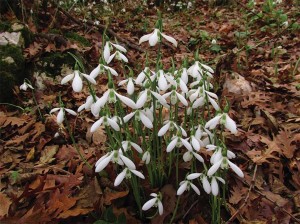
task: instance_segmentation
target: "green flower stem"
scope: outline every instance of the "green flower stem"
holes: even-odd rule
[[[25,109],[19,106],[13,104],[7,103],[0,103],[0,105],[6,105],[14,107],[19,109],[22,110],[23,113]]]
[[[139,215],[141,219],[143,217],[142,213],[141,198],[140,188],[137,179],[133,174],[130,179],[131,179],[131,184],[133,191],[134,197],[139,209]]]
[[[178,208],[180,199],[180,196],[178,196],[176,203],[176,205],[171,219],[169,223],[170,224],[172,224],[175,217],[177,213]]]

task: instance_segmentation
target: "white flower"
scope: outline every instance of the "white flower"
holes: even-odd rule
[[[223,178],[215,176],[213,176],[211,182],[211,191],[214,196],[217,196],[219,192],[219,187],[217,181],[217,180],[224,184],[225,184],[225,180]]]
[[[197,90],[193,89],[189,91],[189,98],[192,103],[192,108],[194,109],[204,105],[206,98],[206,96],[208,100],[214,108],[215,110],[219,110],[220,108],[216,101],[217,99],[218,101],[218,96],[214,93],[210,92],[206,90],[201,86],[202,87],[198,87]]]
[[[145,89],[145,90],[141,92],[138,99],[136,103],[137,108],[142,108],[147,101],[147,100],[152,101],[151,94],[157,99],[159,103],[167,108],[169,108],[169,104],[168,106],[167,102],[164,97],[160,95],[161,94],[155,92],[148,89]]]
[[[151,152],[147,151],[143,154],[142,158],[142,162],[143,161],[147,164],[149,164],[151,158],[150,153]]]
[[[145,179],[144,175],[140,172],[136,170],[128,169],[130,168],[125,168],[116,178],[114,184],[114,186],[118,186],[124,179],[124,178],[128,179],[131,178],[131,173],[132,173],[141,178],[141,179]]]
[[[192,147],[188,141],[178,136],[174,136],[171,141],[168,145],[166,150],[167,152],[171,152],[175,147],[175,146],[180,147],[183,145],[190,151],[192,151]]]
[[[114,58],[118,59],[116,60],[124,61],[126,64],[128,61],[128,60],[126,56],[119,51],[117,51],[113,54],[109,56],[111,57],[109,57],[107,63],[109,64],[113,59]]]
[[[200,195],[200,191],[199,191],[198,187],[197,187],[189,180],[184,180],[186,181],[181,181],[179,184],[180,186],[177,191],[177,195],[181,195],[184,191],[188,190],[189,192],[191,186],[193,190],[199,195]]]
[[[95,20],[94,23],[94,25],[99,25],[101,23],[97,20]]]
[[[166,79],[165,74],[163,70],[159,70],[157,74],[158,78],[158,86],[160,90],[164,91],[168,89],[168,84]]]
[[[104,116],[102,117],[91,126],[91,132],[95,132],[103,123],[104,125],[105,126],[110,126],[116,131],[120,131],[120,128],[118,124],[112,119],[107,116]]]
[[[81,112],[83,109],[87,110],[91,109],[92,104],[95,103],[93,97],[94,96],[89,95],[86,100],[86,102],[79,107],[77,111],[77,112]],[[95,95],[96,100],[96,102],[99,98],[96,96]]]
[[[142,122],[146,127],[150,129],[153,128],[153,124],[151,118],[149,118],[149,116],[142,110],[137,110],[135,111],[130,113],[123,118],[124,122],[126,123],[134,116],[135,116],[135,120],[139,121],[143,121]]]
[[[104,47],[104,51],[103,53],[104,59],[108,65],[109,61],[110,63],[109,59],[111,55],[111,50],[114,48],[121,52],[126,53],[127,51],[124,47],[118,44],[115,44],[109,41],[107,41]]]
[[[227,113],[223,113],[216,116],[210,120],[206,123],[205,128],[214,129],[220,122],[220,124],[225,126],[232,134],[236,134],[237,133],[237,129],[236,124],[228,115]]]
[[[282,26],[286,28],[287,28],[289,24],[288,21],[286,21],[282,23]]]
[[[26,91],[28,89],[26,88],[35,89],[31,86],[33,85],[31,85],[25,81],[24,82],[20,87],[20,90],[22,90]]]
[[[127,83],[127,92],[130,96],[131,95],[134,93],[134,87],[133,78],[130,78],[126,79],[120,82],[119,83],[118,85],[120,86],[126,83]]]
[[[210,67],[206,65],[199,62],[200,61],[195,61],[195,63],[187,70],[188,74],[194,78],[196,78],[200,81],[205,73],[208,77],[213,78],[212,73],[214,73],[213,69]]]
[[[64,114],[66,110],[69,114],[71,114],[75,116],[77,115],[76,112],[70,109],[69,109],[62,107],[60,108],[55,108],[50,111],[50,115],[51,114],[55,112],[59,111],[57,115],[57,124],[61,124],[62,123],[64,119]]]
[[[122,149],[123,147],[124,151],[126,151],[131,147],[133,147],[137,152],[142,153],[143,153],[143,152],[140,146],[133,142],[129,141],[122,141]]]
[[[143,82],[148,75],[149,78],[151,73],[155,75],[155,72],[152,71],[148,68],[150,67],[145,67],[143,71],[141,72],[140,72],[135,81],[136,84],[141,85],[143,84]]]
[[[187,135],[186,131],[180,126],[175,123],[175,122],[168,120],[166,121],[164,121],[164,125],[160,130],[159,129],[158,136],[162,136],[165,135],[168,130],[174,130],[175,127],[177,130],[177,131],[181,132],[182,135],[186,137]]]
[[[77,70],[75,70],[74,73],[68,75],[61,80],[61,84],[64,84],[68,82],[73,79],[72,86],[73,90],[76,92],[80,92],[82,89],[83,85],[82,81],[82,77],[83,77],[89,81],[90,83],[95,84],[96,84],[96,82],[93,77],[92,77]]]
[[[183,154],[183,160],[186,162],[191,161],[194,156],[198,161],[199,161],[203,163],[204,163],[204,160],[201,155],[200,155],[193,151],[189,151],[189,150]]]
[[[175,105],[177,103],[178,99],[179,99],[179,100],[183,105],[188,106],[188,103],[184,96],[177,92],[175,91],[177,90],[173,90],[169,92],[164,94],[163,96],[165,99],[170,96],[171,101],[170,99],[170,101],[172,105]]]
[[[217,44],[217,41],[214,39],[213,38],[211,42],[213,45]]]
[[[210,194],[211,190],[211,187],[206,175],[202,173],[191,173],[193,174],[189,174],[187,177],[188,180],[192,180],[200,177],[204,191],[208,194]]]
[[[159,214],[162,215],[163,213],[163,205],[161,201],[161,194],[152,193],[149,195],[155,198],[153,198],[148,201],[143,205],[142,210],[145,211],[151,208],[152,207],[158,207]]]
[[[226,157],[222,157],[218,160],[220,161],[214,161],[214,163],[210,168],[207,173],[208,176],[212,176],[213,174],[217,172],[217,171],[221,166],[221,169],[228,169],[229,166],[236,174],[242,178],[244,177],[244,175],[242,171],[238,166],[233,163]]]
[[[118,76],[118,73],[112,68],[108,66],[102,65],[104,64],[100,64],[90,73],[90,77],[91,77],[95,79],[99,74],[103,74],[106,71],[110,72],[112,75],[117,76]]]
[[[158,29],[154,29],[154,31],[152,33],[145,35],[140,38],[139,43],[140,44],[146,41],[149,41],[149,44],[150,46],[154,46],[161,40],[161,36],[166,39],[166,40],[170,42],[176,47],[177,47],[177,42],[174,38],[163,33]]]

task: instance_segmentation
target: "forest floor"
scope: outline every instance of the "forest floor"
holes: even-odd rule
[[[173,36],[178,42],[177,49],[165,42],[162,47],[164,67],[168,67],[172,61],[179,62],[186,58],[193,61],[194,52],[198,49],[201,60],[215,69],[214,80],[222,104],[227,99],[231,106],[230,113],[238,126],[238,134],[225,136],[227,146],[237,154],[236,164],[244,171],[245,178],[240,178],[235,175],[228,175],[228,189],[225,206],[222,210],[222,221],[230,223],[298,223],[300,219],[300,68],[300,17],[299,2],[287,1],[268,6],[267,1],[258,0],[254,6],[246,1],[235,1],[219,6],[208,6],[207,1],[195,1],[190,9],[167,5],[158,8],[151,4],[147,5],[138,4],[134,1],[110,4],[110,12],[102,2],[58,6],[47,1],[48,5],[38,6],[30,1],[21,1],[23,14],[19,15],[10,10],[1,16],[3,21],[20,21],[25,23],[34,35],[33,42],[23,50],[27,65],[35,70],[42,58],[46,55],[71,51],[81,55],[88,71],[97,66],[102,44],[102,34],[108,22],[107,35],[127,48],[128,65],[135,68],[136,75],[144,67],[146,49],[150,56],[155,54],[154,48],[138,45],[139,38],[152,31],[157,19],[157,9],[162,11],[164,33]],[[29,78],[36,88],[35,96],[45,120],[40,119],[30,91],[22,93],[17,85],[14,90],[14,104],[24,108],[24,112],[1,104],[0,122],[0,223],[116,223],[117,217],[126,216],[126,223],[142,223],[135,211],[135,206],[132,196],[126,186],[115,187],[110,174],[100,176],[86,166],[77,153],[65,127],[60,127],[61,134],[57,139],[53,137],[58,129],[55,115],[48,115],[51,109],[58,106],[58,94],[66,104],[66,107],[75,110],[83,103],[88,95],[87,89],[80,93],[74,93],[70,85],[60,85],[60,79],[71,70],[65,66],[58,69],[61,74],[55,75],[48,71],[41,72],[40,66],[34,77]],[[107,140],[103,128],[91,135],[89,130],[94,120],[93,116],[83,113],[69,119],[79,150],[92,165],[104,154]],[[211,214],[208,197],[204,193],[199,197],[190,193],[180,204],[175,221],[179,223],[209,223]],[[104,75],[97,82],[97,92],[102,94],[106,87],[107,79]],[[169,222],[172,210],[162,219],[153,219],[159,223]],[[171,180],[165,187],[173,186]],[[116,70],[121,71],[120,65]]]

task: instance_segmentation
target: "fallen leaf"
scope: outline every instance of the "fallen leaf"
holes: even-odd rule
[[[7,195],[1,192],[0,193],[0,204],[1,202],[0,211],[0,219],[7,215],[8,215],[9,210],[10,206],[12,203],[11,199],[8,197],[7,196]]]
[[[57,153],[59,146],[57,145],[53,145],[51,146],[46,146],[43,151],[42,151],[40,160],[39,162],[43,164],[51,163],[55,158],[52,157]]]

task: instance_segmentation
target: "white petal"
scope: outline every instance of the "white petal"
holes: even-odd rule
[[[108,62],[110,55],[110,51],[109,42],[106,42],[104,49],[103,56],[106,63],[110,63]]]
[[[166,40],[170,42],[176,47],[177,47],[177,42],[174,38],[163,33],[160,34],[166,39]]]
[[[202,184],[203,188],[207,194],[210,194],[211,190],[211,187],[209,181],[208,181],[206,176],[204,176],[202,180]]]
[[[164,106],[168,108],[169,107],[166,100],[159,94],[153,91],[151,91],[151,92],[158,101]]]
[[[210,168],[207,173],[208,176],[212,176],[219,168],[223,160],[222,158],[221,160],[220,160],[217,162],[212,166]]]
[[[136,84],[141,85],[144,80],[146,76],[143,70],[137,77],[135,81]]]
[[[169,144],[167,147],[166,151],[169,152],[171,152],[174,148],[176,145],[178,141],[178,137],[175,137]]]
[[[176,94],[178,98],[181,102],[183,105],[188,106],[188,102],[187,101],[182,95],[176,92]]]
[[[156,204],[157,198],[153,198],[151,199],[144,204],[142,208],[142,210],[146,211],[147,210],[154,206],[155,202]]]
[[[181,195],[187,188],[188,181],[184,181],[184,183],[179,187],[177,191],[177,195]]]
[[[135,105],[134,101],[127,97],[121,95],[117,93],[115,93],[116,95],[124,104],[133,109],[136,109],[136,103]]]
[[[151,34],[147,34],[141,37],[139,41],[139,45],[140,44],[146,41],[149,41],[149,39],[153,33],[149,33]]]
[[[192,152],[192,153],[197,160],[203,163],[204,163],[204,160],[201,155],[198,154],[194,152]]]
[[[151,193],[150,196],[155,197],[159,196],[155,193]]]
[[[122,46],[118,44],[115,44],[111,43],[114,47],[120,51],[124,52],[125,53],[128,51]]]
[[[128,60],[125,55],[119,52],[118,51],[118,55],[121,59],[122,60],[127,63],[128,63]]]
[[[165,133],[169,130],[170,124],[170,122],[166,122],[168,123],[166,124],[159,130],[158,135],[158,136],[162,136],[166,134]]]
[[[159,77],[158,84],[159,88],[163,91],[167,90],[168,86],[166,79],[164,76],[165,75],[160,75]]]
[[[220,177],[216,177],[221,183],[225,184],[225,180],[224,179]]]
[[[135,114],[135,112],[132,112],[130,113],[123,118],[124,122],[127,123]]]
[[[197,151],[199,151],[201,146],[200,145],[197,139],[193,136],[191,137],[192,143],[193,148]]]
[[[214,71],[210,66],[200,63],[202,67],[211,73],[214,73]]]
[[[112,61],[116,54],[116,51],[114,54],[110,55],[110,56],[106,62],[107,62],[108,65],[111,61]]]
[[[150,119],[146,116],[145,115],[143,112],[140,112],[140,117],[142,122],[146,127],[150,129],[153,128],[153,125]]]
[[[85,104],[82,104],[77,110],[77,112],[81,112],[84,108],[85,110]]]
[[[119,86],[120,86],[128,82],[128,79],[126,79],[121,81],[120,81],[118,85]]]
[[[214,108],[215,110],[219,110],[220,108],[216,101],[212,98],[208,96],[208,99]]]
[[[20,86],[20,90],[22,90],[26,91],[27,90],[27,86],[26,83],[24,83]]]
[[[187,137],[187,134],[185,130],[181,127],[179,127],[181,130],[183,136],[186,137]]]
[[[61,80],[61,84],[64,84],[68,82],[74,78],[74,74],[70,74],[66,76]]]
[[[76,112],[70,109],[66,109],[65,107],[65,109],[68,113],[73,115],[76,116],[78,114]]]
[[[183,158],[184,162],[192,161],[190,160],[193,158],[193,154],[189,151],[188,151],[183,154]]]
[[[219,191],[219,187],[215,177],[213,177],[211,183],[211,190],[213,195],[216,196],[218,195]]]
[[[219,124],[220,118],[223,116],[221,115],[217,115],[217,116],[213,118],[206,123],[205,128],[213,129]]]
[[[117,76],[118,76],[118,74],[115,70],[108,66],[104,66],[105,69],[109,70],[112,75]]]
[[[113,120],[109,118],[107,118],[107,120],[109,124],[114,130],[119,131],[120,131],[120,128],[118,124]]]
[[[95,85],[96,85],[96,82],[94,78],[88,75],[82,73],[83,76],[91,83]]]
[[[62,108],[53,108],[49,113],[51,114],[61,109]]]
[[[199,187],[197,187],[192,183],[190,183],[191,186],[195,192],[199,195],[200,195],[200,190],[197,188]]]
[[[140,172],[136,170],[130,170],[133,174],[134,172],[134,174],[142,179],[145,179],[144,175]]]
[[[100,65],[99,65],[95,68],[94,68],[90,74],[90,77],[94,78],[94,79],[99,75],[100,71]]]
[[[82,80],[79,75],[78,72],[75,71],[75,76],[72,83],[72,87],[74,92],[80,92],[82,89],[83,85]]]
[[[160,215],[164,214],[163,213],[163,206],[161,201],[159,199],[158,201],[158,210]]]
[[[130,143],[135,150],[140,153],[143,153],[143,151],[141,147],[135,143],[131,142]]]
[[[242,178],[244,177],[244,175],[241,169],[236,165],[230,161],[228,159],[228,163],[231,168],[236,174]]]
[[[218,96],[214,93],[207,91],[204,92],[213,98],[216,99],[218,99]]]
[[[109,156],[105,158],[99,163],[98,163],[96,167],[95,172],[101,172],[108,164],[110,162],[113,155],[113,153],[111,153],[110,156]]]
[[[194,150],[192,148],[192,147],[188,141],[182,138],[181,137],[181,141],[186,148],[190,151]]]
[[[188,91],[188,89],[184,81],[180,78],[180,82],[179,80],[180,84],[179,82],[180,86],[180,87],[183,93],[187,93]]]
[[[131,77],[130,79],[129,77],[129,80],[127,86],[127,92],[130,96],[131,95],[134,93],[134,84]]]
[[[150,46],[155,46],[157,43],[159,39],[158,35],[158,31],[156,28],[153,33],[149,38],[149,42]]]
[[[226,118],[225,127],[229,130],[230,130],[232,134],[236,134],[237,133],[237,129],[236,124],[228,115],[229,114],[226,114]]]
[[[143,107],[147,100],[147,91],[146,90],[144,91],[143,92],[139,97],[139,99],[138,99],[136,104],[137,108],[139,108]]]
[[[199,98],[193,102],[192,107],[194,109],[204,105],[205,101],[204,102],[204,97],[201,97]]]
[[[189,174],[187,177],[188,180],[192,180],[197,178],[201,176],[203,174],[201,173],[192,173],[193,174]]]
[[[103,121],[104,118],[102,116],[99,120],[94,123],[91,127],[91,132],[95,132],[101,125]]]
[[[64,111],[62,107],[57,115],[57,123],[60,124],[63,122],[64,118]]]
[[[187,69],[185,68],[184,67],[182,73],[181,77],[182,81],[186,84],[188,83],[188,78]]]
[[[124,179],[126,175],[127,169],[126,167],[116,178],[114,182],[114,186],[118,186]]]
[[[128,168],[132,170],[135,170],[136,168],[135,164],[128,158],[121,154],[119,155],[121,159]]]
[[[143,161],[147,164],[149,164],[150,160],[150,154],[147,150],[143,155],[142,160]]]

